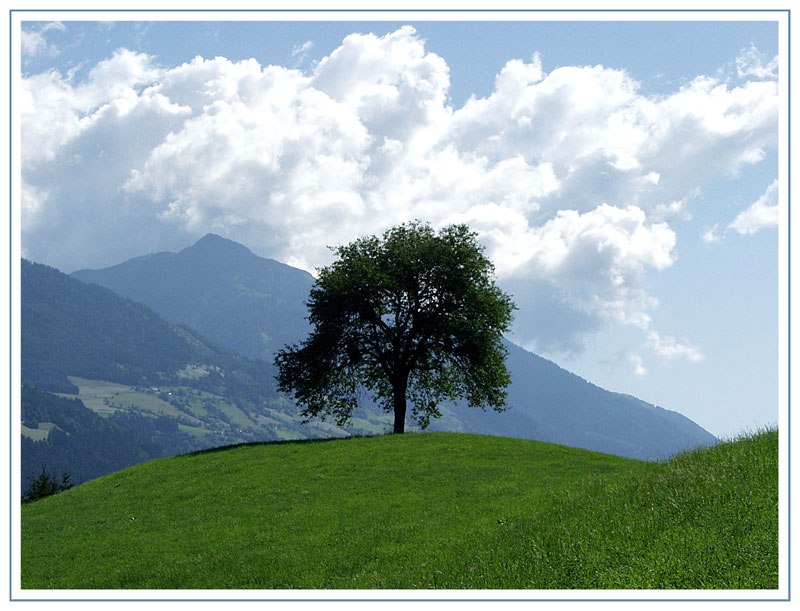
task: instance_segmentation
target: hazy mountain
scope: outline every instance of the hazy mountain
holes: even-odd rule
[[[277,394],[272,363],[244,358],[230,349],[215,345],[195,331],[164,320],[150,308],[97,285],[87,285],[50,267],[22,260],[21,272],[22,468],[23,484],[43,467],[58,478],[63,470],[71,472],[73,484],[160,456],[241,442],[347,435],[344,430],[323,424],[302,425],[291,403]]]
[[[685,416],[653,405],[629,395],[611,392],[597,386],[547,360],[506,341],[508,352],[507,363],[512,379],[507,403],[511,408],[501,413],[459,407],[454,415],[464,428],[442,427],[439,423],[432,425],[432,430],[459,430],[465,432],[488,432],[492,434],[540,440],[634,458],[649,460],[663,458],[687,449],[716,443],[716,438]]]
[[[68,376],[103,380],[127,385],[148,386],[177,382],[219,393],[244,398],[256,403],[276,396],[272,363],[251,361],[240,356],[230,349],[213,344],[193,330],[168,322],[147,306],[122,297],[110,290],[96,285],[87,285],[52,268],[23,260],[21,271],[22,380],[43,389],[57,392],[78,393]]]
[[[123,296],[146,304],[167,320],[189,326],[215,342],[234,349],[244,356],[272,361],[273,354],[277,349],[306,335],[309,328],[304,316],[304,304],[314,279],[308,273],[272,260],[258,257],[242,245],[210,233],[193,245],[177,253],[163,252],[136,258],[115,266],[99,270],[80,270],[71,275],[84,282],[99,284]]]
[[[300,342],[308,332],[305,303],[313,278],[305,272],[255,255],[244,246],[211,234],[178,253],[161,253],[137,258],[110,268],[78,271],[73,276],[84,281],[98,283],[132,299],[145,303],[168,320],[193,326],[204,335],[243,354],[271,359],[273,351],[287,343]],[[508,364],[513,378],[508,400],[512,408],[501,414],[456,406],[445,409],[443,419],[432,423],[431,430],[448,430],[500,435],[548,441],[641,459],[661,458],[689,448],[716,443],[712,435],[684,416],[652,405],[630,396],[606,391],[538,356],[508,342],[509,355]]]

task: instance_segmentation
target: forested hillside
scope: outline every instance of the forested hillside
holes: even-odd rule
[[[87,480],[155,457],[240,442],[345,435],[345,431],[319,424],[304,427],[292,412],[294,406],[277,395],[272,364],[242,357],[231,350],[214,345],[194,331],[165,321],[146,306],[123,298],[100,286],[85,284],[45,265],[22,261],[22,365],[23,397],[22,462],[23,492],[31,475],[38,474],[43,467],[57,478],[62,471],[70,471],[73,482]]]
[[[120,411],[105,418],[87,409],[80,400],[61,397],[41,391],[27,384],[22,387],[21,402],[23,434],[22,439],[22,486],[24,492],[32,476],[38,475],[43,469],[57,477],[68,471],[71,483],[76,484],[152,459],[189,451],[198,448],[198,439],[182,431],[175,419],[164,417],[151,417],[141,414]]]
[[[245,359],[229,349],[216,346],[192,330],[165,321],[149,307],[122,297],[103,287],[85,284],[49,267],[22,260],[22,378],[44,390],[77,394],[79,389],[68,380],[68,375],[141,386],[180,382],[185,385],[230,397],[236,401],[257,404],[276,396],[273,368],[270,363]]]
[[[164,374],[174,374],[195,356],[196,352],[183,337],[175,333],[171,325],[154,314],[149,307],[127,300],[122,300],[115,294],[98,286],[85,286],[52,268],[23,260],[21,279],[22,305],[22,377],[46,390],[77,393],[77,388],[66,380],[70,374],[134,384],[144,381],[157,381]]]

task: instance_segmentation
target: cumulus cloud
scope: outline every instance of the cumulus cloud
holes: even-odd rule
[[[647,97],[628,73],[599,66],[559,68],[545,74],[539,57],[509,60],[497,76],[493,93],[454,109],[448,102],[450,75],[445,59],[427,50],[412,27],[404,27],[386,35],[352,34],[308,72],[245,61],[199,57],[174,68],[157,67],[152,56],[121,49],[94,67],[80,84],[54,70],[22,79],[24,243],[31,256],[66,269],[106,265],[147,251],[179,248],[210,230],[237,239],[262,254],[311,270],[330,261],[328,247],[417,218],[439,227],[459,221],[471,225],[496,264],[499,281],[512,292],[521,309],[515,333],[536,349],[579,350],[586,334],[613,320],[640,328],[653,354],[695,360],[700,351],[654,332],[650,319],[657,303],[647,290],[647,275],[673,265],[678,238],[669,223],[683,218],[699,187],[710,180],[733,175],[744,165],[758,163],[777,138],[777,85],[771,80],[749,81],[735,88],[709,77],[699,77],[671,95]],[[632,361],[641,376],[645,367]]]
[[[499,265],[498,272],[501,279],[507,276],[544,280],[556,286],[559,301],[578,311],[606,319],[615,319],[642,327],[646,326],[648,319],[645,310],[652,304],[641,284],[647,268],[662,269],[673,263],[676,236],[666,223],[648,224],[643,210],[632,205],[623,209],[604,204],[583,214],[573,210],[559,210],[554,217],[542,225],[531,227],[522,215],[505,214],[502,208],[476,207],[455,220],[464,221],[483,235],[490,255]],[[513,246],[505,244],[510,236]]]

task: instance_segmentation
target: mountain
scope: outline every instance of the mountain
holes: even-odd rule
[[[507,402],[511,409],[501,413],[459,407],[456,416],[463,428],[456,428],[453,423],[433,423],[431,430],[457,430],[465,432],[487,431],[491,434],[532,439],[644,460],[662,459],[686,450],[715,444],[717,439],[694,422],[679,413],[661,408],[629,395],[611,392],[599,387],[545,359],[506,341],[508,353],[507,363],[512,379]]]
[[[213,234],[209,234],[195,244],[177,253],[163,252],[136,258],[115,266],[99,270],[80,270],[71,275],[83,282],[101,285],[123,296],[146,304],[167,320],[193,328],[218,344],[232,348],[244,356],[272,361],[272,355],[278,349],[305,336],[310,330],[304,316],[304,302],[313,283],[313,277],[308,273],[273,260],[258,257],[242,245]]]
[[[24,380],[37,384],[43,389],[59,392],[77,392],[77,388],[66,379],[69,374],[128,383],[158,383],[159,372],[174,373],[198,355],[189,343],[168,323],[144,305],[122,299],[111,291],[97,286],[87,286],[52,268],[23,260],[21,270],[22,375]]]
[[[151,309],[97,285],[87,285],[50,267],[23,260],[21,267],[22,476],[27,478],[43,467],[58,477],[63,469],[73,474],[73,482],[92,478],[160,456],[242,442],[348,435],[347,431],[322,423],[301,424],[291,403],[277,394],[272,363],[248,359],[225,347],[218,346],[191,329],[164,320]]]
[[[110,290],[96,285],[87,285],[52,268],[23,260],[21,270],[22,379],[43,389],[77,394],[77,389],[66,377],[71,376],[103,380],[127,385],[148,386],[177,382],[257,403],[267,398],[275,398],[274,369],[271,363],[246,359],[230,349],[218,346],[192,330],[164,320],[147,306],[121,297]]]
[[[271,360],[273,351],[284,344],[300,342],[307,333],[305,301],[314,279],[307,273],[256,255],[238,243],[210,234],[178,253],[161,253],[137,258],[102,270],[82,270],[73,274],[74,278],[103,285],[127,297],[145,303],[169,321],[193,325],[201,334],[243,354]],[[457,405],[443,408],[443,419],[431,422],[431,430],[492,434],[552,442],[645,460],[667,457],[683,450],[716,443],[716,438],[686,417],[623,394],[609,392],[513,344],[507,343],[512,384],[509,389],[509,410],[499,414]],[[358,410],[351,433],[377,432],[363,421],[376,422],[373,411]]]

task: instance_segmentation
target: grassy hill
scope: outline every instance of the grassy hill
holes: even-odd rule
[[[304,588],[423,588],[568,588],[778,588],[778,434],[773,430],[680,456],[666,462],[650,463],[526,440],[447,433],[414,434],[333,440],[240,445],[157,460],[109,475],[22,507],[22,588]]]

